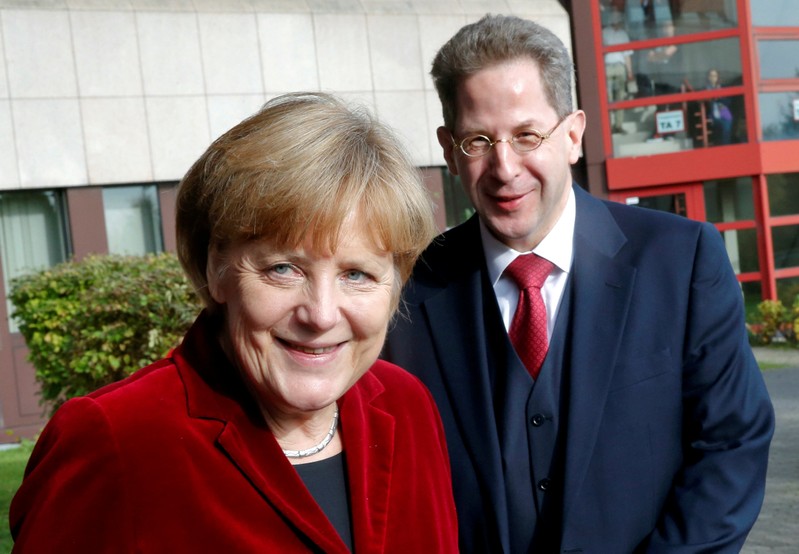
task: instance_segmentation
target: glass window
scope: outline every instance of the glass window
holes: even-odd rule
[[[797,10],[796,0],[753,0],[748,3],[750,6],[752,21],[755,26],[799,26],[799,10]]]
[[[756,229],[733,230],[723,231],[722,236],[725,243],[726,249],[732,265],[736,274],[754,272],[759,271],[759,264]]]
[[[464,190],[459,177],[450,174],[446,168],[442,168],[442,177],[444,193],[444,199],[446,214],[446,222],[447,228],[451,228],[467,220],[474,213],[474,209],[469,199]]]
[[[115,254],[140,255],[161,252],[163,248],[159,205],[156,185],[130,186],[109,187],[103,188],[103,200],[109,252]]]
[[[70,253],[70,248],[64,197],[60,192],[40,190],[0,192],[0,251],[2,258],[5,292],[8,293],[10,280],[24,274],[53,266],[66,260]],[[13,333],[17,328],[12,320],[10,326]],[[12,306],[8,303],[8,315],[12,313]]]
[[[799,294],[799,277],[777,279],[776,282],[778,299],[783,303],[783,305],[789,308],[793,305],[794,300]]]
[[[799,173],[792,173],[788,174],[774,174],[766,176],[770,211],[770,216],[778,216],[799,214]]]
[[[632,197],[627,199],[627,204],[672,213],[686,217],[686,195],[683,193],[676,194],[654,195],[650,196]]]
[[[668,22],[674,26],[674,34],[683,35],[732,28],[738,24],[736,0],[643,0],[639,1],[609,0],[602,0],[601,6],[602,22],[606,24],[614,11],[619,11],[624,14],[625,27],[632,40],[640,40],[657,37],[657,28]]]
[[[678,45],[668,44],[653,48],[635,50],[633,57],[639,97],[653,96],[699,90],[709,89],[708,74],[711,69],[717,70],[718,82],[714,84],[714,88],[742,85],[741,55],[738,38],[731,38],[712,41],[704,41]],[[669,34],[673,34],[673,30],[666,29],[662,32]],[[711,57],[707,52],[714,52]]]
[[[758,55],[761,79],[791,79],[799,77],[799,65],[796,64],[799,59],[799,41],[795,40],[762,40],[758,42]]]
[[[772,226],[772,234],[775,269],[780,269],[799,266],[799,225]]]
[[[741,283],[741,286],[744,297],[745,312],[747,315],[747,321],[756,319],[759,315],[757,305],[763,300],[762,295],[762,283],[759,281],[752,281]]]
[[[704,182],[704,194],[706,214],[706,220],[713,223],[729,222],[755,219],[751,178],[746,177]]]
[[[615,127],[611,130],[614,158],[668,153],[742,142],[746,142],[747,130],[743,97],[738,95],[723,98],[725,107],[719,118],[714,119],[713,101],[662,104],[610,111],[611,121]]]
[[[799,138],[799,91],[793,92],[763,93],[759,94],[759,104],[761,119],[763,139],[769,141]]]

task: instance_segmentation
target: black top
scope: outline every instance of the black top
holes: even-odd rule
[[[302,464],[298,464],[293,466],[314,498],[333,525],[350,551],[353,551],[348,488],[346,476],[344,455],[342,453],[320,461]]]

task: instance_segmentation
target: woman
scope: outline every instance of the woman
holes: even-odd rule
[[[732,113],[730,107],[731,102],[731,97],[720,97],[710,99],[707,103],[707,115],[712,123],[711,136],[713,145],[724,145],[732,143]],[[707,73],[705,90],[716,90],[722,88],[718,70],[711,68]]]
[[[174,353],[123,381],[63,405],[42,433],[10,512],[11,525],[18,552],[456,552],[457,529],[444,436],[432,398],[418,380],[397,367],[377,359],[402,287],[417,257],[434,234],[430,204],[414,170],[390,133],[378,123],[325,94],[297,94],[278,98],[214,142],[183,179],[178,193],[176,226],[179,259],[207,306]]]

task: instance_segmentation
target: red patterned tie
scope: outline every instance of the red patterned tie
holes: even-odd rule
[[[520,289],[519,302],[510,327],[509,334],[512,343],[522,361],[534,379],[536,379],[546,354],[548,346],[547,331],[547,318],[546,309],[541,294],[541,287],[554,266],[551,262],[534,254],[519,255],[506,269],[505,273],[514,280]]]

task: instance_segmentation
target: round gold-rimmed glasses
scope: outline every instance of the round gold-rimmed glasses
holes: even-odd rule
[[[484,135],[478,134],[469,135],[465,137],[458,142],[452,137],[453,146],[458,147],[467,157],[481,157],[489,153],[495,144],[503,142],[507,143],[512,147],[514,151],[520,154],[524,154],[532,151],[541,146],[545,140],[549,139],[558,127],[570,114],[561,118],[547,133],[542,133],[535,129],[525,129],[515,133],[512,137],[494,140]]]

